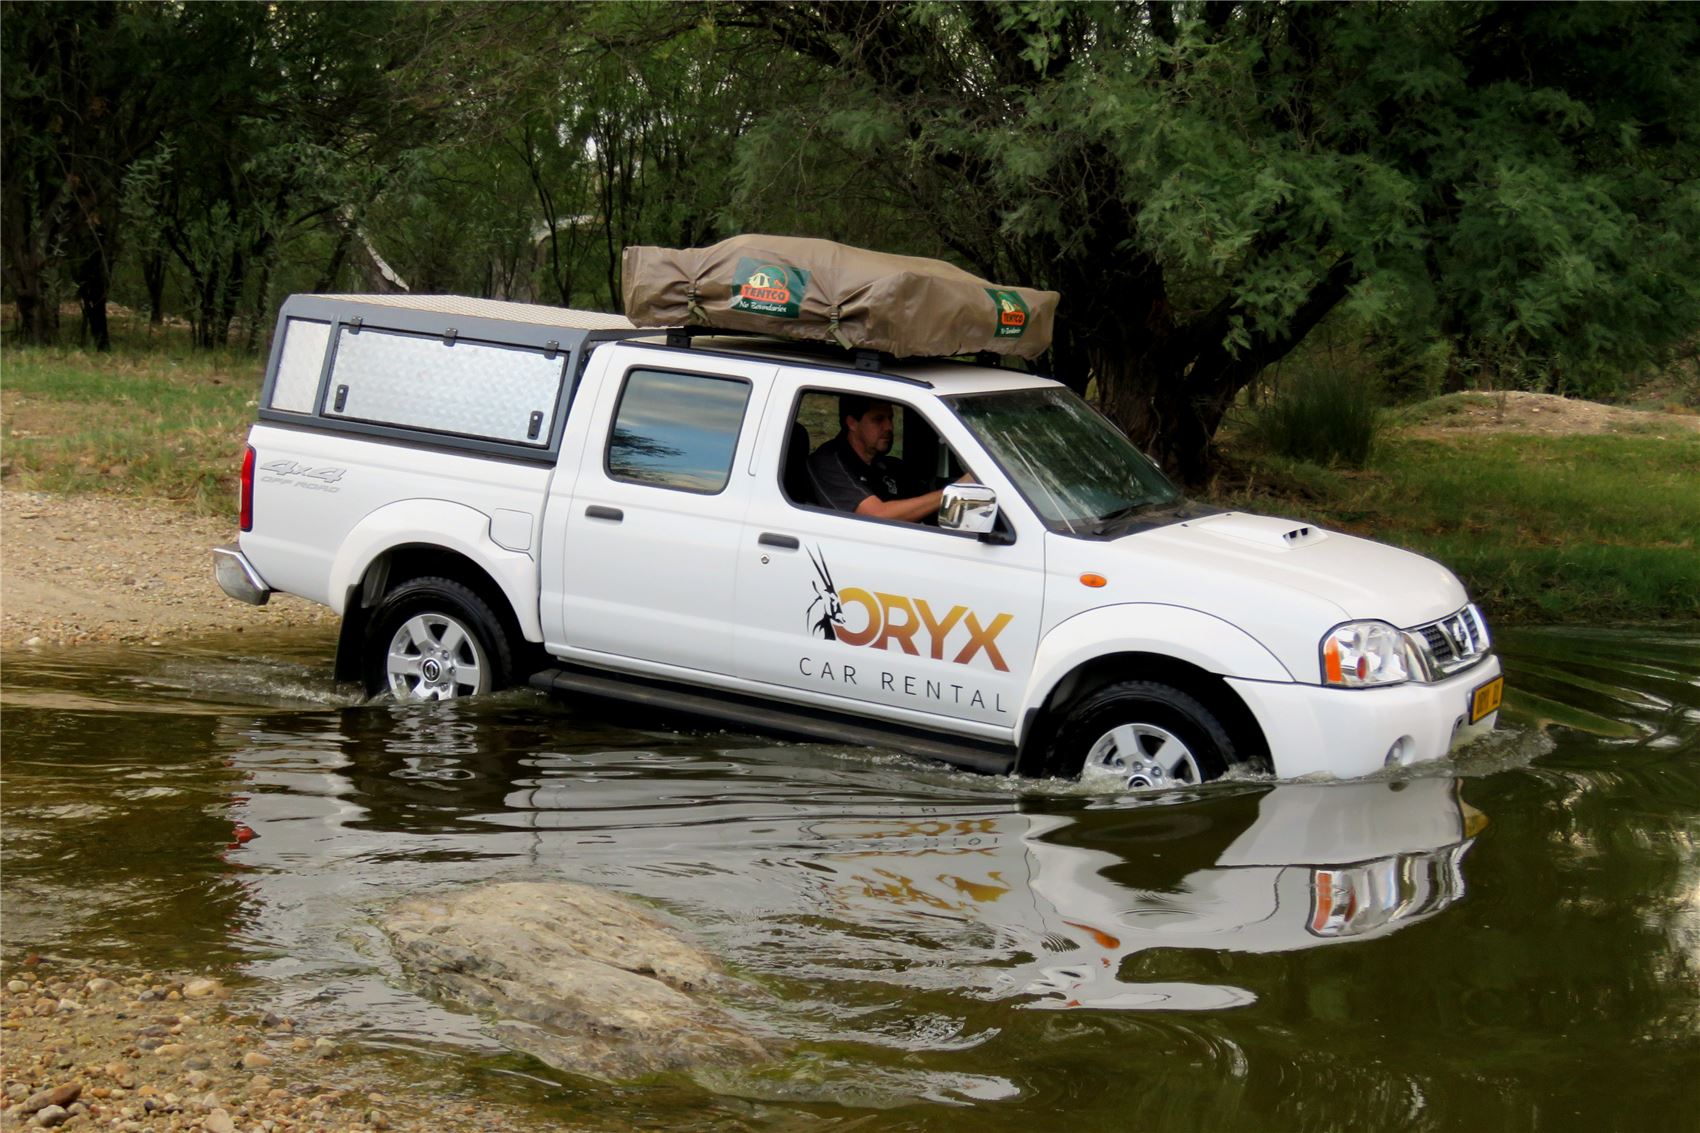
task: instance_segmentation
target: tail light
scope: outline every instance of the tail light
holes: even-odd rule
[[[253,498],[255,465],[257,460],[255,449],[250,445],[246,449],[241,472],[241,479],[239,513],[239,525],[242,532],[252,531],[253,522]]]

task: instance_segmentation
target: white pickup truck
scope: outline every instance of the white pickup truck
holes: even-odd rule
[[[1399,549],[1293,522],[1191,504],[1121,434],[1058,383],[1014,370],[952,361],[896,362],[871,354],[758,338],[636,330],[620,316],[444,296],[293,296],[283,307],[243,468],[240,543],[214,551],[218,580],[228,595],[258,604],[277,590],[325,604],[343,616],[336,673],[398,698],[443,699],[522,683],[661,706],[737,724],[834,741],[883,745],[991,772],[1040,775],[1113,774],[1135,789],[1198,783],[1242,767],[1281,776],[1354,776],[1437,757],[1494,726],[1503,684],[1484,621],[1453,574]],[[841,427],[837,399],[850,393],[893,406],[896,456],[943,494],[934,522],[889,522],[826,507],[812,489],[806,458]]]

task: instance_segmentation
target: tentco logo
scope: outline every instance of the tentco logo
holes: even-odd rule
[[[808,283],[808,273],[804,270],[776,263],[744,257],[738,263],[733,279],[731,309],[773,317],[793,319],[799,318]]]
[[[945,661],[953,633],[962,642],[949,661],[967,666],[982,652],[995,671],[1010,671],[995,641],[1015,616],[1005,612],[996,614],[987,625],[968,607],[956,603],[941,615],[924,599],[854,587],[837,588],[823,555],[818,548],[809,554],[818,576],[811,584],[815,595],[807,610],[812,635],[853,646],[888,649],[893,645],[909,655],[920,656],[916,638],[924,635],[930,658]]]
[[[998,316],[998,323],[993,337],[1019,337],[1023,335],[1029,318],[1029,312],[1020,295],[1015,291],[991,289],[985,289],[992,300]]]
[[[741,286],[740,293],[743,297],[754,300],[783,304],[790,301],[791,293],[785,283],[783,274],[770,274],[770,269],[763,269],[755,273]]]

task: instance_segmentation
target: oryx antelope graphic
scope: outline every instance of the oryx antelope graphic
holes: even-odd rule
[[[809,551],[809,556],[820,578],[812,582],[815,596],[806,613],[811,619],[811,633],[827,640],[838,640],[833,626],[844,624],[843,608],[831,576],[824,559],[824,551],[817,555],[815,551]],[[815,617],[817,606],[821,611],[819,617]]]

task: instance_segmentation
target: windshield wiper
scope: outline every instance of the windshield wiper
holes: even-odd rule
[[[1131,527],[1136,517],[1150,517],[1151,526],[1160,526],[1171,522],[1182,521],[1217,513],[1220,509],[1197,503],[1182,495],[1167,500],[1159,499],[1130,504],[1107,513],[1090,532],[1093,536],[1102,537],[1115,529]]]
[[[1103,536],[1126,520],[1140,513],[1149,511],[1159,506],[1157,501],[1145,501],[1128,505],[1114,510],[1101,517],[1098,523],[1090,532],[1095,536]]]

